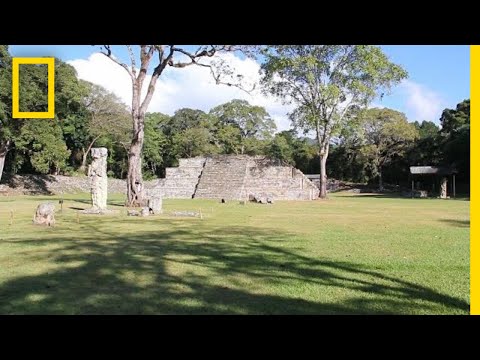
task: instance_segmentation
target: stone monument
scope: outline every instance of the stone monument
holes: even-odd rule
[[[162,214],[163,210],[162,209],[162,197],[157,195],[155,196],[151,196],[148,200],[148,207],[152,213],[156,215],[158,214]]]
[[[107,148],[91,148],[92,163],[89,166],[88,171],[91,193],[92,207],[80,212],[92,214],[102,214],[111,212],[107,207],[108,180],[107,175],[107,158],[108,152]]]
[[[149,209],[150,213],[154,214],[155,215],[161,214],[163,213],[162,206],[162,201],[163,195],[161,190],[159,189],[148,189],[146,192],[146,197],[148,202],[147,205]]]
[[[447,179],[448,178],[444,177],[441,179],[440,190],[440,198],[445,199],[447,198]]]
[[[39,225],[44,225],[51,226],[55,225],[55,216],[54,218],[55,207],[53,203],[49,202],[47,203],[43,203],[38,206],[35,214],[33,219],[33,223]]]

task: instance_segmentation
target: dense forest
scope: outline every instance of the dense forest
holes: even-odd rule
[[[55,59],[55,103],[56,115],[54,119],[11,119],[11,58],[7,46],[0,46],[0,181],[7,174],[60,174],[80,176],[85,173],[90,148],[101,146],[108,148],[109,177],[125,178],[128,170],[128,154],[132,132],[131,110],[116,96],[100,86],[78,79],[75,69],[59,59]],[[468,192],[470,168],[470,100],[460,100],[455,109],[445,109],[438,117],[438,124],[420,119],[410,123],[404,114],[392,109],[384,108],[355,109],[350,113],[351,120],[330,140],[330,154],[327,161],[328,177],[348,181],[374,184],[381,188],[386,184],[406,185],[408,181],[408,167],[414,165],[442,165],[455,166],[458,171],[458,182],[463,185],[463,192]],[[311,133],[305,133],[299,128],[278,132],[274,121],[264,108],[252,105],[244,100],[234,100],[205,111],[187,108],[179,109],[171,116],[160,113],[146,113],[142,164],[145,178],[163,177],[166,167],[178,165],[178,158],[212,154],[235,154],[266,155],[280,159],[308,174],[319,174],[319,150]],[[20,80],[20,111],[45,111],[47,100],[45,84],[47,76],[46,66],[22,66]]]

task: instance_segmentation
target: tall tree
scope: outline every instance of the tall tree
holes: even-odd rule
[[[191,128],[202,126],[205,122],[208,115],[203,111],[198,109],[184,108],[176,110],[174,114],[169,120],[166,124],[166,130],[169,135],[175,135],[175,134],[188,129]]]
[[[86,168],[87,156],[90,150],[98,139],[104,136],[111,136],[117,139],[125,133],[125,128],[129,115],[129,111],[119,97],[107,90],[101,86],[90,83],[86,83],[89,93],[84,99],[86,108],[88,113],[88,119],[86,123],[88,134],[86,141],[81,148],[82,152],[82,162],[80,167],[80,171],[84,172]]]
[[[276,129],[275,123],[264,107],[251,105],[245,100],[235,99],[227,103],[218,106],[212,109],[209,113],[218,119],[221,127],[228,127],[237,128],[240,142],[239,150],[240,154],[244,154],[248,145],[252,145],[251,139],[257,139],[262,140],[272,138],[273,133]],[[230,142],[235,132],[232,128],[227,131],[223,131],[222,135],[229,140],[229,147],[235,148]]]
[[[264,90],[282,99],[284,103],[293,103],[295,108],[290,115],[292,122],[307,133],[311,131],[315,131],[320,161],[320,197],[325,199],[327,178],[326,164],[331,139],[350,118],[350,108],[364,107],[374,99],[378,94],[388,90],[408,75],[402,67],[391,62],[379,47],[366,45],[282,45],[272,47],[264,51],[265,61],[262,65]]]
[[[13,125],[11,119],[12,114],[11,103],[12,99],[11,98],[12,91],[11,82],[11,57],[8,50],[8,45],[0,45],[0,181],[1,181],[6,158],[8,152],[11,148],[12,144],[12,127]]]
[[[205,127],[192,127],[184,130],[174,136],[174,140],[176,152],[180,157],[193,157],[197,156],[214,154],[218,152],[218,148],[214,144],[213,136]]]
[[[457,104],[456,109],[445,109],[440,119],[441,124],[440,137],[440,146],[442,150],[442,162],[448,165],[453,165],[457,168],[459,180],[469,184],[470,166],[470,98]]]
[[[241,86],[234,81],[233,73],[226,63],[221,61],[217,62],[207,61],[219,53],[236,51],[242,48],[231,45],[203,45],[190,52],[187,47],[182,47],[174,45],[140,45],[140,55],[136,57],[131,46],[127,45],[130,61],[130,66],[123,62],[113,55],[111,46],[105,45],[101,52],[126,70],[131,79],[132,87],[132,101],[131,112],[133,127],[133,133],[129,153],[127,183],[127,203],[131,206],[140,206],[145,203],[142,170],[142,152],[144,141],[145,116],[154,93],[157,81],[164,72],[167,67],[176,68],[184,68],[191,65],[200,66],[208,68],[217,84],[223,83],[232,86]],[[145,96],[142,100],[142,92],[150,65],[155,56],[158,60],[149,78]],[[140,60],[139,67],[136,66],[138,58]],[[227,80],[222,80],[223,76],[227,76]]]
[[[28,158],[30,163],[34,170],[44,174],[53,174],[57,175],[62,170],[66,168],[66,162],[71,151],[67,147],[62,135],[62,130],[58,122],[44,119],[29,119],[22,127],[19,134],[15,139],[15,149],[17,153],[22,153],[27,155],[24,159]]]
[[[270,157],[275,158],[289,164],[294,165],[293,154],[293,149],[291,145],[288,141],[286,137],[278,134],[276,134],[273,140],[272,140],[267,148],[267,153]]]
[[[447,135],[456,130],[460,128],[461,126],[470,124],[470,99],[467,99],[456,105],[456,109],[445,109],[442,113],[440,120],[441,126],[441,133]]]
[[[362,115],[364,119],[363,128],[365,142],[361,150],[368,160],[372,175],[378,177],[379,185],[379,190],[383,192],[382,170],[387,165],[396,157],[402,157],[413,143],[418,136],[418,131],[414,125],[408,122],[404,114],[394,110],[386,108],[373,108],[365,111]]]
[[[421,139],[438,136],[439,128],[434,122],[430,121],[422,121],[422,123],[417,122],[416,120],[413,124],[417,129],[419,133],[419,138]]]
[[[16,163],[8,164],[11,169],[18,170],[21,164],[31,164],[34,170],[44,172],[46,167],[41,164],[43,160],[50,161],[52,169],[46,170],[53,172],[63,170],[66,166],[64,156],[70,153],[65,147],[65,143],[62,132],[58,125],[71,116],[80,112],[82,94],[74,68],[59,59],[55,59],[55,116],[54,120],[44,119],[42,124],[38,123],[31,119],[12,119],[11,57],[8,51],[8,46],[2,45],[0,49],[0,179],[2,178],[7,153]],[[47,68],[43,65],[21,65],[19,75],[20,109],[24,111],[46,111],[47,105]],[[34,146],[38,147],[40,143],[45,145],[42,154],[36,155],[31,149],[24,146]],[[38,132],[33,129],[38,125]],[[22,145],[17,148],[17,142]],[[27,137],[32,141],[26,141]]]

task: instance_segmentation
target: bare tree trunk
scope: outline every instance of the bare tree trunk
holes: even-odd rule
[[[1,181],[3,173],[4,166],[7,153],[9,149],[10,141],[5,142],[7,143],[0,144],[0,181]]]
[[[0,180],[1,182],[4,166],[6,155],[6,151],[5,153],[0,151]]]
[[[82,162],[80,168],[79,166],[79,171],[83,173],[87,172],[86,171],[86,167],[87,159],[88,152],[83,148],[82,149]]]
[[[104,45],[104,51],[101,52],[113,61],[124,68],[130,76],[132,81],[132,105],[133,135],[131,145],[129,152],[127,182],[127,205],[132,206],[145,206],[143,187],[142,168],[142,153],[144,138],[144,121],[146,112],[151,101],[155,90],[156,82],[163,72],[167,65],[178,68],[182,68],[190,65],[197,64],[197,59],[206,56],[211,57],[216,53],[217,49],[213,46],[209,49],[198,50],[196,53],[191,53],[181,48],[177,48],[173,45],[168,46],[168,52],[164,45],[140,45],[140,69],[137,68],[136,59],[130,45],[126,45],[130,56],[131,66],[128,66],[112,56],[110,45]],[[151,59],[157,53],[160,61],[154,69],[148,85],[146,94],[142,102],[141,95],[143,86]],[[173,56],[176,51],[190,57],[191,62],[173,62]],[[215,77],[217,83],[219,83],[219,78]],[[206,66],[212,68],[208,65],[202,64],[202,66]]]
[[[323,199],[327,198],[327,181],[326,162],[328,157],[329,151],[329,140],[328,136],[319,137],[320,132],[317,127],[317,138],[319,146],[320,170],[320,188],[319,197]]]
[[[326,198],[327,194],[327,183],[326,164],[327,156],[325,155],[320,155],[320,192],[319,197],[322,198]]]
[[[142,174],[142,152],[144,140],[144,114],[134,114],[134,134],[129,152],[128,170],[127,179],[127,202],[128,206],[145,206],[143,177]]]
[[[383,182],[382,173],[382,169],[383,168],[379,167],[379,190],[381,193],[384,189]]]

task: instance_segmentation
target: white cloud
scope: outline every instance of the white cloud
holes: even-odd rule
[[[406,96],[406,107],[408,114],[408,118],[412,121],[416,120],[421,121],[425,120],[432,121],[437,121],[442,111],[447,106],[446,102],[439,93],[436,92],[421,84],[408,80],[406,80],[401,83],[400,87]]]
[[[158,81],[155,92],[149,107],[149,112],[161,112],[171,115],[177,110],[184,107],[200,109],[207,112],[213,107],[234,99],[245,99],[251,104],[265,107],[275,121],[279,131],[289,129],[290,125],[287,114],[291,107],[283,105],[276,99],[262,95],[258,87],[250,94],[237,88],[216,84],[207,67],[192,66],[181,69],[167,68]],[[131,80],[125,70],[103,55],[96,52],[87,59],[78,59],[67,62],[75,67],[80,78],[103,86],[117,95],[127,104],[131,105]],[[242,59],[230,53],[222,55],[221,59],[230,65],[238,74],[242,74],[249,83],[258,82],[260,65],[255,61],[247,58]],[[146,77],[144,91],[146,90],[150,77]]]
[[[171,115],[177,110],[184,107],[200,109],[207,112],[213,107],[237,98],[247,100],[252,104],[265,107],[275,121],[279,131],[289,129],[291,124],[286,113],[292,110],[291,106],[282,105],[279,100],[261,94],[258,85],[256,90],[249,94],[237,88],[223,85],[217,85],[212,77],[208,68],[195,66],[180,69],[168,67],[157,82],[156,90],[148,111],[153,112],[157,111]],[[78,59],[67,62],[75,67],[80,78],[103,86],[116,94],[129,105],[131,104],[131,81],[125,70],[100,53],[94,53],[87,59]],[[410,80],[404,80],[399,88],[401,97],[405,97],[405,102],[400,110],[405,112],[410,121],[419,120],[437,121],[442,111],[447,105],[441,95],[425,86]],[[260,65],[255,61],[248,58],[242,59],[231,53],[221,55],[220,59],[224,61],[239,74],[243,74],[249,83],[258,81]],[[143,91],[146,91],[150,77],[146,77]],[[385,107],[379,103],[375,103],[370,107]]]

